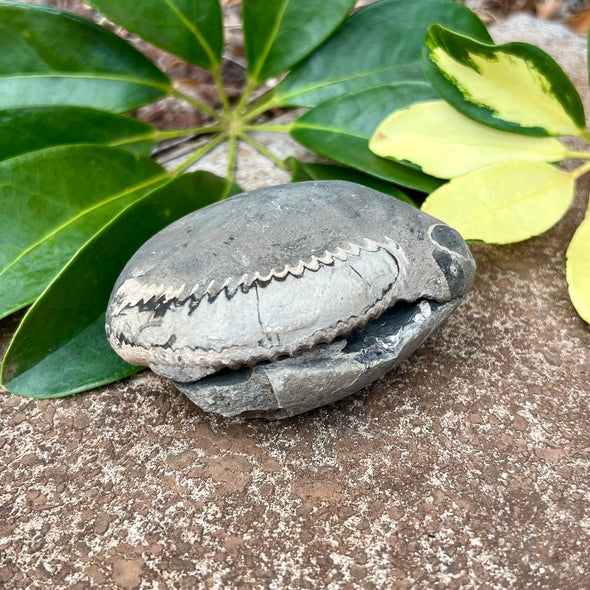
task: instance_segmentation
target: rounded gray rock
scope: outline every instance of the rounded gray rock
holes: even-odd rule
[[[348,335],[361,331],[400,301],[424,306],[424,301],[439,302],[428,322],[417,323],[406,313],[407,332],[401,339],[405,355],[450,314],[473,283],[475,265],[467,247],[456,231],[407,204],[363,186],[337,181],[290,184],[244,193],[195,212],[168,226],[141,247],[124,269],[115,286],[107,310],[106,333],[115,351],[129,363],[149,366],[154,372],[169,378],[201,407],[227,415],[255,412],[281,417],[314,408],[349,394],[382,375],[381,369],[369,371],[374,377],[361,377],[363,365],[358,366],[359,377],[353,379],[341,362]],[[299,375],[295,389],[285,398],[283,371]],[[393,358],[403,358],[400,349],[383,366],[391,367]],[[229,370],[242,370],[241,376],[226,375]],[[347,373],[346,384],[339,383],[338,376]],[[405,326],[393,319],[398,333]],[[306,377],[313,357],[314,370]]]

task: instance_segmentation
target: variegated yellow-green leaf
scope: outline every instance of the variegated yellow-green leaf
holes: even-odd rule
[[[505,130],[531,135],[567,135],[582,136],[586,134],[584,112],[581,100],[573,84],[553,59],[539,48],[523,43],[511,43],[496,46],[482,43],[448,30],[439,25],[433,25],[426,35],[423,57],[423,66],[427,76],[439,94],[462,113],[485,124]]]
[[[586,322],[590,323],[590,206],[584,220],[578,228],[573,237],[568,248],[566,258],[566,275],[570,298],[577,312]]]
[[[431,87],[423,82],[408,82],[404,83],[379,86],[339,96],[317,106],[292,123],[290,134],[301,144],[330,159],[380,179],[423,192],[431,192],[440,186],[441,181],[428,176],[415,168],[380,158],[371,153],[368,148],[370,137],[379,124],[391,110],[436,97]]]
[[[490,243],[503,244],[521,241],[545,232],[558,222],[573,202],[575,177],[546,163],[526,162],[511,162],[489,166],[452,180],[431,194],[423,204],[422,210],[454,227],[466,240],[480,240]]]
[[[549,137],[532,137],[496,130],[467,118],[443,101],[426,101],[395,112],[379,125],[368,146],[376,155],[401,161],[407,161],[420,166],[423,172],[441,178],[453,178],[492,164],[511,161],[530,161],[555,162],[568,158],[569,150],[556,139]]]

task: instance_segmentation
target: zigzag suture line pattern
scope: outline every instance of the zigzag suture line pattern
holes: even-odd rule
[[[136,363],[177,367],[208,367],[211,373],[224,368],[234,369],[246,365],[253,365],[261,361],[271,361],[280,356],[292,356],[298,351],[312,348],[321,343],[328,343],[353,331],[364,327],[368,322],[381,316],[396,300],[395,277],[380,299],[376,300],[362,315],[342,319],[332,326],[318,330],[305,340],[279,347],[258,346],[254,347],[231,346],[218,350],[184,347],[175,349],[168,345],[154,346],[149,349],[129,344],[122,335],[109,334],[109,338],[123,356],[130,356]],[[265,275],[258,272],[251,276],[245,274],[236,280],[229,276],[218,288],[212,280],[205,288],[198,283],[187,293],[185,283],[177,288],[154,283],[143,285],[140,279],[128,279],[118,290],[113,316],[128,312],[134,308],[144,306],[151,301],[151,312],[154,302],[167,307],[180,307],[190,302],[191,306],[202,305],[204,301],[212,303],[222,292],[231,300],[240,288],[245,293],[256,284],[264,285],[274,280],[284,280],[289,275],[300,279],[306,271],[315,273],[324,267],[334,264],[335,260],[346,261],[351,257],[359,256],[362,251],[375,252],[384,248],[399,263],[399,251],[392,239],[385,237],[383,244],[366,238],[359,243],[350,243],[345,247],[338,247],[332,251],[326,250],[322,256],[311,256],[308,261],[300,260],[296,266],[286,265],[280,270],[273,269]]]

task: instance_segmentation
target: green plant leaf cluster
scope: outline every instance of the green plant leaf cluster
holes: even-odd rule
[[[0,199],[4,211],[0,219],[0,233],[3,237],[0,258],[0,278],[2,285],[0,296],[0,318],[33,302],[74,254],[98,231],[125,207],[170,179],[165,171],[149,158],[139,157],[122,150],[101,146],[67,145],[29,152],[0,163],[0,177],[7,180],[0,188]],[[109,174],[104,174],[104,169],[109,169]]]
[[[280,85],[275,95],[276,103],[281,105],[313,107],[329,99],[363,89],[371,88],[383,84],[424,80],[420,59],[425,33],[432,23],[445,24],[483,41],[492,41],[482,23],[461,4],[436,0],[422,0],[418,2],[409,2],[402,0],[382,0],[360,10],[347,20],[325,44],[308,59],[293,70]]]
[[[215,202],[226,189],[226,181],[202,170],[179,176],[164,186],[133,202],[119,212],[78,251],[60,271],[51,284],[34,303],[21,323],[5,357],[3,372],[4,387],[11,392],[38,397],[61,397],[117,380],[134,373],[140,369],[126,363],[113,352],[104,334],[104,316],[112,286],[128,260],[145,241],[175,220],[199,208]],[[229,193],[234,194],[241,191],[234,185]],[[50,325],[52,330],[38,330],[43,325]],[[59,322],[53,321],[56,314],[61,318]]]
[[[161,98],[172,91],[167,77],[144,56],[121,38],[107,30],[76,16],[59,10],[16,2],[1,2],[0,10],[0,109],[28,106],[69,105],[92,107],[116,113],[121,113]]]
[[[209,69],[218,69],[221,64],[223,44],[221,9],[218,0],[164,0],[143,0],[139,3],[126,0],[87,0],[90,5],[121,26],[159,47],[183,58],[190,63]]]
[[[427,193],[441,186],[441,180],[409,163],[380,159],[369,150],[369,139],[379,123],[394,108],[405,108],[436,96],[420,67],[423,38],[432,23],[441,23],[488,44],[491,40],[478,18],[462,5],[451,0],[425,0],[417,4],[401,0],[380,0],[350,15],[354,0],[243,0],[242,11],[247,64],[245,90],[235,102],[229,99],[222,75],[224,39],[220,0],[87,0],[89,4],[119,26],[185,61],[209,70],[219,93],[218,110],[195,95],[183,93],[163,72],[132,45],[109,30],[64,11],[13,1],[0,2],[0,209],[0,318],[31,304],[5,355],[0,380],[5,389],[20,395],[58,398],[124,377],[138,370],[120,360],[109,348],[102,325],[105,307],[114,281],[133,252],[155,232],[184,214],[239,191],[233,182],[239,141],[247,141],[285,169],[292,168],[294,179],[343,178],[373,186],[399,199],[410,200],[397,185]],[[174,97],[201,111],[205,124],[196,128],[159,130],[131,116],[130,111],[166,97]],[[250,135],[257,130],[285,132],[334,163],[321,165],[281,161]],[[208,141],[174,170],[165,170],[149,157],[150,151],[164,139],[200,136]],[[203,172],[186,174],[185,170],[222,142],[228,142],[228,170],[225,180]],[[265,124],[270,109],[303,106],[311,109],[290,125]],[[258,91],[263,82],[287,74],[271,91]]]
[[[277,76],[290,69],[310,53],[319,45],[343,22],[354,5],[355,0],[337,0],[319,3],[315,0],[269,0],[265,1],[255,0],[243,0],[243,26],[249,78],[252,85],[257,84],[272,77]],[[259,31],[266,31],[267,35],[260,35]]]
[[[465,239],[504,244],[525,240],[549,230],[562,218],[573,203],[576,179],[590,169],[588,162],[571,172],[565,172],[552,165],[566,159],[590,160],[590,151],[573,151],[551,136],[568,135],[589,139],[581,99],[570,80],[552,58],[536,47],[521,42],[495,46],[433,24],[426,35],[423,54],[424,72],[443,100],[425,101],[395,111],[381,121],[370,141],[370,149],[380,157],[416,166],[420,170],[441,179],[452,179],[429,195],[422,205],[423,210],[455,227]],[[580,316],[590,324],[590,223],[588,214],[575,234],[567,253],[566,275],[571,299]]]

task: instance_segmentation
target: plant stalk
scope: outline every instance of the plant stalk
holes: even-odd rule
[[[155,135],[156,141],[163,141],[163,140],[191,135],[195,136],[219,132],[221,129],[221,125],[216,124],[214,125],[188,128],[184,129],[177,129],[166,131],[156,131]]]
[[[570,173],[572,177],[576,180],[582,176],[587,172],[590,171],[590,162],[587,162],[587,163],[581,166],[574,170]]]
[[[220,115],[213,109],[200,101],[199,101],[177,89],[173,88],[172,95],[178,98],[187,102],[197,109],[207,114],[213,118],[217,120],[221,119]]]
[[[239,138],[247,143],[262,154],[269,159],[274,163],[280,168],[284,170],[289,170],[289,168],[285,161],[281,159],[275,154],[263,145],[250,136],[245,133],[240,133]]]
[[[222,77],[220,72],[220,68],[216,67],[212,72],[213,77],[222,105],[224,113],[230,113],[230,106],[229,101],[224,85]]]
[[[590,151],[574,151],[568,150],[567,153],[567,158],[576,159],[581,159],[590,160]]]
[[[280,103],[276,99],[275,95],[271,92],[270,94],[265,95],[261,97],[261,101],[254,105],[243,113],[243,118],[244,124],[252,120],[274,107],[280,106]]]
[[[228,151],[228,164],[226,178],[227,183],[227,187],[221,199],[225,199],[228,195],[231,189],[232,183],[234,182],[236,169],[237,136],[230,136],[229,140]]]
[[[257,82],[248,75],[244,90],[236,106],[236,113],[245,114],[245,108],[248,101],[253,91],[257,87]]]
[[[178,166],[170,172],[171,177],[174,178],[179,175],[196,162],[206,155],[210,151],[227,139],[227,134],[219,134],[204,145],[192,154]]]
[[[246,132],[260,131],[269,132],[285,133],[289,133],[293,125],[292,122],[288,124],[264,124],[244,125],[242,129]],[[589,156],[590,158],[590,152],[588,152]]]

